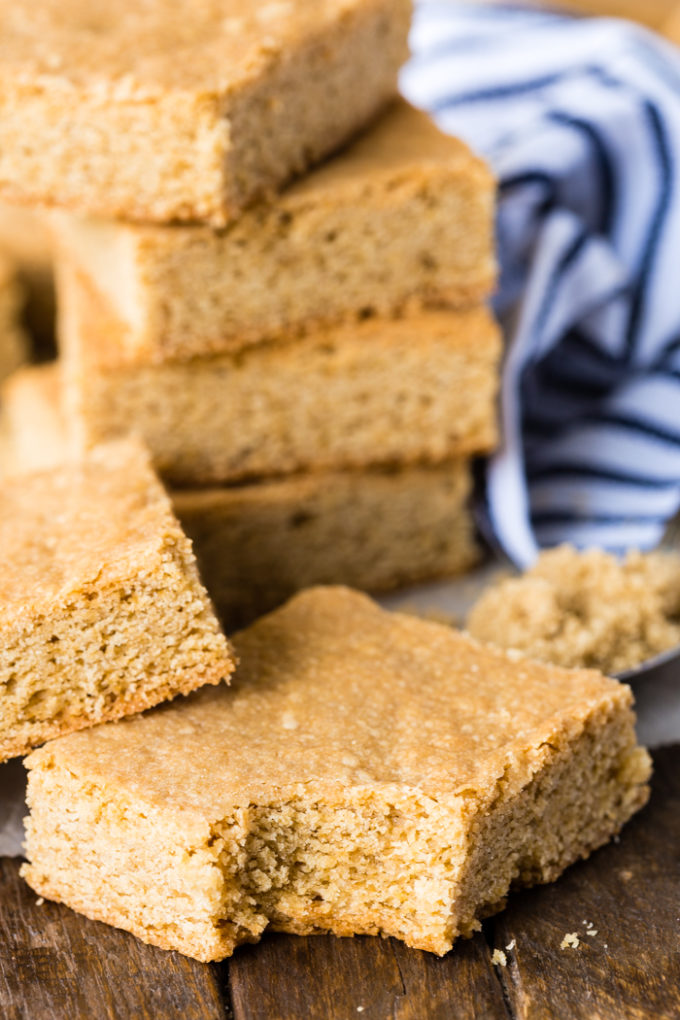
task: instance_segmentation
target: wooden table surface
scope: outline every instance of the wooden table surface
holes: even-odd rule
[[[68,909],[46,902],[41,905],[19,877],[17,860],[0,860],[0,1017],[4,1020],[106,1020],[110,1018],[206,1020],[383,1020],[532,1019],[626,1020],[680,1018],[680,745],[657,752],[651,804],[625,829],[619,840],[568,871],[556,884],[513,895],[505,912],[490,920],[472,941],[460,941],[444,959],[409,949],[393,939],[267,936],[256,946],[243,947],[223,965],[205,965],[145,945],[127,934],[83,918]],[[579,935],[579,948],[561,948],[563,937],[573,931]],[[493,948],[506,950],[506,967],[491,964]],[[586,921],[596,933],[588,937]]]

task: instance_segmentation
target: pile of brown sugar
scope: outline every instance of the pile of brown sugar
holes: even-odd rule
[[[484,593],[473,607],[467,621],[468,630],[477,639],[521,651],[538,659],[567,667],[593,667],[608,673],[617,673],[631,668],[680,643],[680,556],[668,553],[630,551],[622,561],[600,550],[578,551],[567,544],[540,554],[533,568],[520,577],[503,579]]]

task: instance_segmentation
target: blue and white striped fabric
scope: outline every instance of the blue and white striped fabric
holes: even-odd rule
[[[502,275],[496,305],[509,341],[502,390],[504,446],[488,467],[486,483],[487,518],[496,540],[517,564],[528,565],[539,547],[569,540],[579,546],[599,545],[617,551],[656,544],[666,520],[680,506],[680,51],[641,27],[611,19],[586,20],[542,10],[423,0],[417,7],[412,41],[414,56],[403,75],[402,90],[413,103],[432,112],[442,128],[463,137],[489,160],[500,178],[498,237]]]

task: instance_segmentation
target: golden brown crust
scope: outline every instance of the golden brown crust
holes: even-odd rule
[[[54,205],[105,216],[150,221],[191,220],[223,224],[234,218],[254,197],[271,191],[333,150],[367,122],[396,92],[396,73],[406,57],[410,2],[404,0],[299,0],[254,5],[237,0],[210,0],[197,4],[182,0],[156,0],[112,9],[106,2],[39,0],[28,8],[19,3],[6,9],[0,46],[0,190],[5,199]]]
[[[170,707],[120,725],[74,735],[32,755],[32,767],[48,755],[115,788],[131,790],[145,802],[176,810],[176,786],[182,777],[182,810],[215,822],[236,805],[252,803],[276,789],[283,794],[314,778],[320,790],[374,783],[412,786],[439,798],[473,785],[482,800],[493,793],[508,761],[519,755],[514,783],[532,771],[532,748],[580,725],[596,704],[630,705],[630,689],[593,671],[569,671],[521,659],[477,642],[450,628],[406,615],[383,612],[370,598],[343,587],[311,588],[233,638],[241,663],[230,688],[200,692],[177,709]],[[214,781],[207,788],[198,762],[208,757]],[[177,731],[182,731],[183,760],[175,761]],[[348,757],[347,732],[353,733],[354,754]],[[148,769],[151,759],[164,767]]]
[[[147,452],[135,443],[122,441],[93,452],[84,462],[25,476],[5,483],[0,508],[0,545],[3,567],[0,573],[0,622],[10,619],[15,612],[25,614],[30,605],[38,611],[48,610],[56,601],[112,581],[124,583],[142,569],[153,567],[168,543],[185,541],[170,511],[168,500],[150,467]]]
[[[363,0],[286,0],[280,3],[254,5],[247,0],[205,0],[198,5],[178,0],[153,0],[142,5],[126,0],[113,9],[103,0],[34,0],[29,9],[19,4],[8,8],[4,15],[0,57],[1,69],[34,84],[57,87],[62,81],[74,88],[109,90],[111,102],[129,96],[147,100],[170,91],[188,91],[225,97],[263,73],[268,67],[298,47],[301,41],[330,29],[335,31],[345,18],[372,5]]]
[[[170,951],[177,951],[204,963],[217,962],[232,954],[236,944],[223,935],[221,938],[217,935],[207,941],[207,946],[198,946],[195,938],[187,937],[183,938],[181,932],[173,931],[172,935],[164,935],[161,930],[150,931],[141,923],[130,921],[124,927],[143,942]],[[93,921],[98,921],[116,927],[121,927],[119,914],[101,902],[95,904],[85,896],[69,895],[65,898],[62,890],[58,883],[51,882],[48,877],[29,865],[24,864],[21,869],[22,875],[36,894],[58,903],[63,903]],[[251,940],[243,939],[243,941],[259,941],[255,937]]]
[[[190,544],[173,515],[168,499],[149,464],[148,455],[138,444],[127,441],[102,447],[80,463],[4,480],[0,521],[0,759],[24,752],[52,737],[143,710],[162,701],[228,678],[234,667],[233,656],[198,576]]]

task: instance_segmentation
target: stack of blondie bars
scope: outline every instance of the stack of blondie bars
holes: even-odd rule
[[[477,558],[469,505],[470,458],[494,446],[499,346],[498,330],[484,305],[494,281],[493,182],[488,170],[461,142],[440,134],[427,117],[396,98],[397,72],[407,53],[410,0],[303,0],[259,5],[208,3],[180,21],[177,0],[129,8],[124,19],[101,10],[78,31],[64,28],[68,13],[43,0],[36,11],[49,46],[28,16],[13,13],[10,38],[23,73],[0,115],[0,183],[5,194],[62,208],[51,217],[55,234],[60,365],[20,372],[4,391],[11,460],[32,467],[67,450],[74,455],[132,430],[144,440],[194,543],[206,583],[226,623],[244,622],[308,584],[338,581],[373,590],[462,571]],[[40,147],[26,145],[23,123],[30,116]],[[136,54],[134,74],[118,75],[131,46]],[[40,88],[23,77],[39,65]]]
[[[482,163],[395,97],[397,71],[405,56],[409,14],[407,0],[151,0],[111,5],[99,0],[37,0],[5,9],[0,50],[0,196],[55,205],[60,357],[57,365],[21,371],[4,390],[8,451],[15,468],[44,468],[4,481],[0,512],[0,759],[30,754],[25,876],[36,892],[200,960],[221,959],[271,926],[292,933],[388,934],[440,954],[502,905],[511,885],[546,881],[611,837],[648,796],[649,757],[636,743],[630,689],[596,673],[560,670],[483,646],[443,625],[383,611],[365,595],[341,586],[311,587],[227,642],[157,471],[195,545],[204,578],[226,621],[254,614],[311,582],[343,580],[369,589],[461,569],[475,557],[471,520],[466,506],[471,458],[494,445],[498,332],[483,303],[493,282],[492,179]]]

